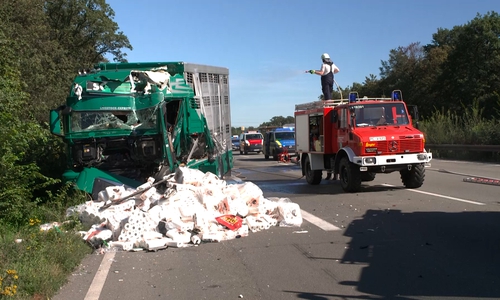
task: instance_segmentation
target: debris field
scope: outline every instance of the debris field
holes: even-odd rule
[[[204,242],[218,242],[248,236],[249,232],[256,232],[268,229],[272,226],[299,227],[302,223],[300,207],[288,198],[264,197],[262,190],[252,182],[243,182],[229,183],[210,172],[204,173],[199,170],[180,166],[176,172],[165,177],[157,182],[152,178],[135,189],[127,188],[123,186],[109,186],[98,194],[98,198],[68,209],[68,215],[77,214],[80,221],[91,229],[80,233],[83,239],[102,251],[109,249],[117,249],[126,251],[139,250],[155,251],[169,247],[185,247],[200,244]]]

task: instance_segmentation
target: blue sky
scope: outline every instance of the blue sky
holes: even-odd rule
[[[230,75],[231,121],[233,127],[247,126],[257,126],[275,116],[293,116],[296,104],[314,101],[321,95],[320,76],[303,73],[307,69],[319,69],[321,62],[320,55],[326,51],[341,71],[334,78],[341,87],[352,86],[353,82],[362,83],[369,74],[379,75],[380,62],[388,59],[390,50],[413,42],[430,43],[438,28],[450,28],[470,22],[478,13],[482,15],[490,11],[500,12],[500,1],[496,0],[287,0],[194,0],[187,1],[155,0],[134,1],[129,0],[106,0],[115,12],[114,20],[129,39],[133,47],[132,51],[126,50],[129,62],[164,61],[180,61],[225,67],[229,68]]]

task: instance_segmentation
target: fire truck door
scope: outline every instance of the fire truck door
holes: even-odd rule
[[[339,149],[343,147],[347,146],[349,138],[349,122],[347,110],[346,108],[341,108],[339,111],[339,121],[338,138],[337,142],[338,146]]]

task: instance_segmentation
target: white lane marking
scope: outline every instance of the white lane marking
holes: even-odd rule
[[[332,231],[341,230],[340,228],[333,225],[309,213],[303,210],[301,210],[302,218],[313,224],[326,231]]]
[[[84,299],[87,300],[98,300],[99,298],[108,274],[109,270],[114,258],[116,252],[106,252],[101,263],[97,272],[96,273],[87,293]]]
[[[471,204],[480,205],[487,205],[484,203],[478,202],[464,199],[448,196],[443,195],[434,193],[417,190],[411,189],[406,189],[406,191],[409,191],[424,194],[437,197],[453,200]],[[396,187],[396,186],[388,184],[382,184],[382,185],[390,187]]]

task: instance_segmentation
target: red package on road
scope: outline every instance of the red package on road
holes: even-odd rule
[[[222,216],[216,217],[216,221],[220,224],[224,226],[233,231],[239,229],[242,225],[242,218],[238,216],[232,215],[224,215]]]

